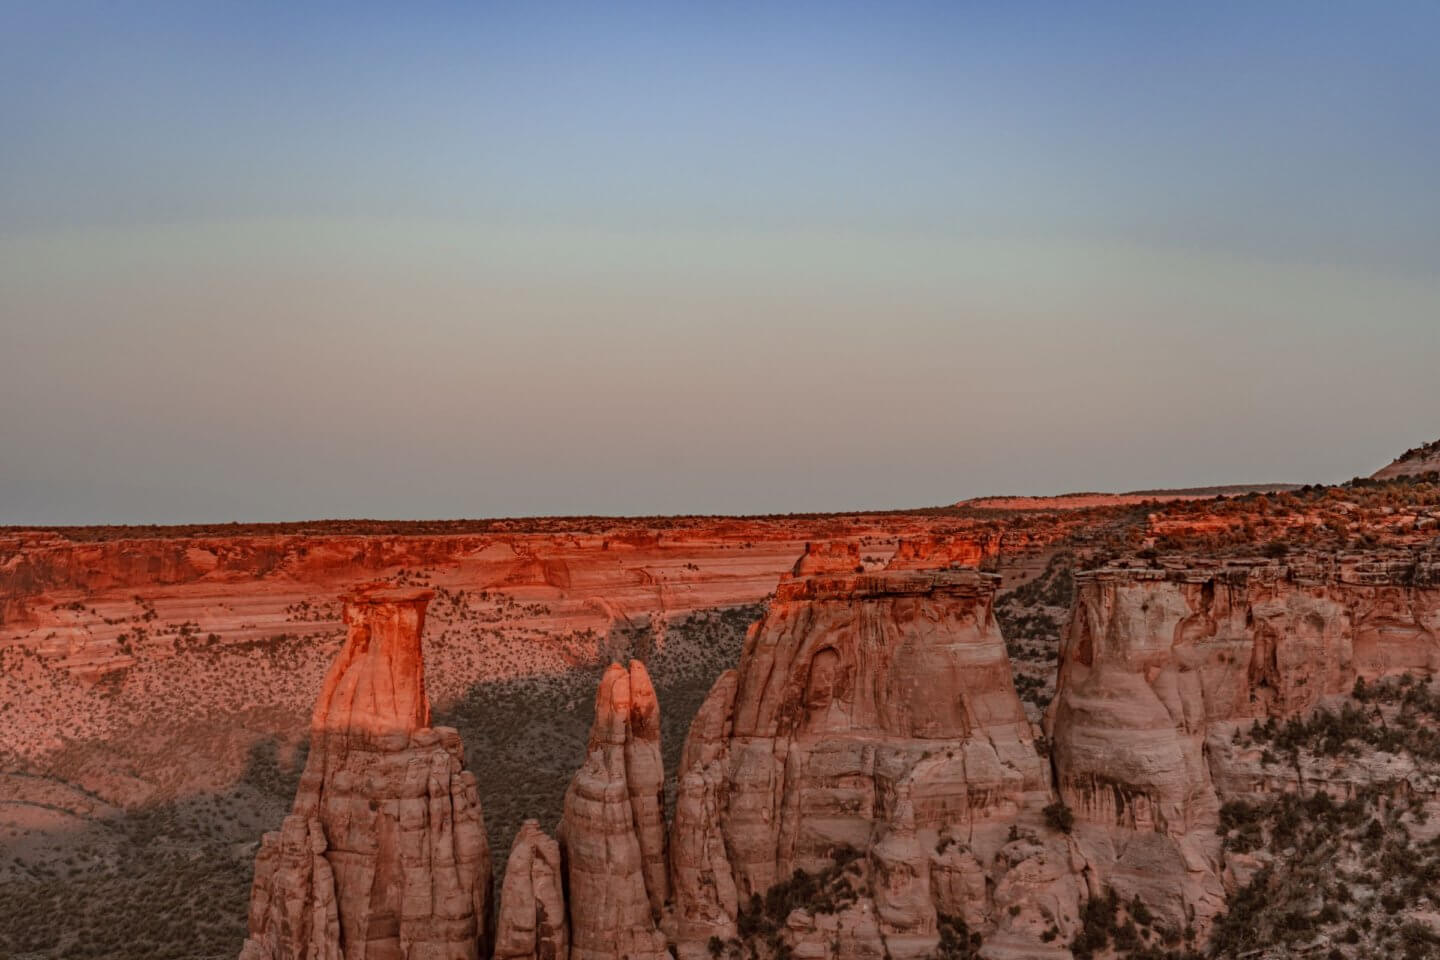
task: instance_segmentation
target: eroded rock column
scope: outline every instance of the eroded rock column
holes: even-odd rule
[[[575,960],[659,960],[669,955],[659,923],[668,888],[663,811],[663,769],[660,762],[658,702],[643,664],[632,660],[629,669],[612,663],[600,681],[586,761],[567,789],[560,832],[568,873],[571,956]]]
[[[522,826],[515,839],[507,864],[501,893],[497,924],[495,960],[568,960],[569,940],[560,849],[556,841],[541,830],[537,821],[528,819]]]
[[[248,937],[241,956],[247,960],[475,960],[488,956],[491,862],[474,775],[465,770],[459,735],[451,728],[430,728],[420,641],[430,591],[400,590],[372,584],[345,597],[346,643],[329,671],[312,717],[311,747],[293,809],[279,833],[265,835],[256,866]]]

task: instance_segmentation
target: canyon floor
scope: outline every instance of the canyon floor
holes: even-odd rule
[[[1117,562],[1268,561],[1320,554],[1362,566],[1434,552],[1440,532],[1440,484],[1422,473],[1335,486],[1267,487],[1265,491],[996,499],[918,511],[748,518],[583,518],[438,524],[332,523],[242,527],[0,529],[0,958],[231,958],[241,949],[258,841],[289,809],[305,759],[310,707],[345,634],[337,597],[360,582],[434,589],[423,640],[426,677],[437,723],[458,729],[477,778],[491,849],[501,864],[523,819],[554,829],[568,780],[585,756],[597,681],[610,661],[644,660],[662,707],[662,744],[669,796],[690,722],[721,672],[736,665],[746,634],[811,541],[854,545],[861,570],[880,571],[909,543],[1002,577],[995,609],[1026,715],[1037,731],[1056,691],[1063,633],[1076,611],[1076,575]],[[1274,956],[1440,956],[1436,842],[1423,821],[1428,798],[1403,809],[1308,800],[1301,790],[1222,809],[1217,842],[1241,855],[1280,851],[1235,885],[1208,949],[1216,956],[1255,956],[1244,929],[1294,927]],[[1414,766],[1432,769],[1439,698],[1426,674],[1400,671],[1379,685],[1347,692],[1295,723],[1234,729],[1234,749],[1272,754],[1299,772],[1328,750],[1363,766],[1382,750]],[[1097,954],[1145,955],[1133,911],[1091,900]],[[1252,874],[1283,872],[1310,891],[1304,904],[1262,896]],[[1351,885],[1381,906],[1357,912]],[[1339,859],[1320,863],[1305,852],[1323,848]],[[1402,734],[1376,743],[1377,724]]]

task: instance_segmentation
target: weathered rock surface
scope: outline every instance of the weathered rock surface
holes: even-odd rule
[[[669,955],[659,921],[669,891],[663,808],[663,774],[659,746],[659,705],[644,665],[632,660],[629,669],[613,663],[601,679],[586,760],[571,782],[565,798],[559,837],[567,869],[571,956],[575,960],[659,960]]]
[[[524,823],[516,837],[506,867],[500,899],[495,946],[495,960],[566,960],[569,955],[568,922],[564,897],[564,880],[559,844],[540,829],[538,822],[531,820]]]
[[[490,858],[474,776],[465,770],[459,735],[449,728],[430,728],[419,642],[430,592],[371,588],[359,590],[345,599],[346,643],[331,669],[313,716],[312,744],[293,809],[278,834],[266,834],[257,860],[247,940],[241,955],[244,960],[311,960],[474,960],[487,955],[491,876]]]
[[[1049,801],[1049,775],[1013,687],[1006,651],[991,609],[997,578],[969,570],[930,572],[900,570],[869,574],[827,575],[782,580],[775,600],[747,640],[738,671],[721,676],[691,728],[682,759],[673,843],[676,942],[682,958],[703,956],[711,937],[732,938],[740,908],[795,872],[820,873],[849,850],[859,851],[855,882],[869,893],[842,909],[795,912],[783,933],[799,955],[921,957],[933,952],[939,940],[937,905],[1024,938],[1026,925],[1069,933],[1075,921],[1077,899],[1064,839],[1057,834],[1035,844],[1068,867],[1053,872],[1046,895],[1029,896],[1015,912],[993,910],[990,873],[1015,821],[1039,822],[1039,809]]]
[[[1043,571],[1059,531],[1041,524],[1035,529],[978,529],[965,533],[901,537],[885,568],[889,570],[928,570],[969,567],[1002,574],[1005,587],[1031,578]]]
[[[831,574],[843,574],[854,573],[864,568],[859,544],[853,541],[828,541],[806,542],[804,551],[791,570],[791,575],[797,577]]]
[[[982,562],[998,554],[1001,537],[999,533],[973,537],[925,537],[900,539],[894,554],[887,564],[887,569],[943,569],[954,566],[979,567]]]
[[[1194,923],[1200,931],[1225,904],[1217,826],[1219,806],[1242,789],[1286,788],[1229,745],[1234,730],[1259,718],[1298,716],[1351,689],[1357,677],[1369,679],[1407,670],[1433,674],[1440,666],[1440,596],[1429,568],[1369,561],[1357,564],[1303,560],[1288,564],[1253,562],[1167,568],[1109,568],[1077,575],[1077,600],[1063,644],[1057,694],[1047,717],[1059,791],[1078,819],[1075,836],[1086,859],[1123,899],[1137,894],[1171,924]]]
[[[301,958],[321,960],[342,960],[334,873],[325,855],[327,844],[321,827],[316,819],[293,815],[286,818],[279,834],[267,834],[257,856],[255,881],[249,915],[250,934],[240,956],[246,960]]]
[[[347,597],[343,615],[348,631],[347,641],[329,672],[312,715],[312,729],[331,733],[377,736],[396,732],[407,734],[430,724],[430,705],[425,688],[421,643],[426,605],[433,597],[432,591],[409,591],[370,586]]]

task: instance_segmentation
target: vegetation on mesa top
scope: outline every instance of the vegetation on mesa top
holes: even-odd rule
[[[834,522],[854,518],[866,518],[919,513],[911,510],[879,510],[825,513],[821,512],[759,515],[573,516],[424,520],[326,519],[312,521],[157,525],[106,525],[72,526],[22,525],[0,526],[0,534],[47,533],[80,543],[124,539],[172,539],[283,536],[430,536],[496,534],[603,534],[617,531],[687,529],[728,522],[776,523],[783,522]]]
[[[982,525],[998,531],[1028,528],[1037,523],[1073,527],[1082,539],[1095,545],[1110,539],[1116,549],[1139,549],[1146,522],[1202,518],[1210,522],[1232,516],[1243,523],[1245,514],[1277,516],[1307,511],[1325,513],[1440,506],[1440,471],[1380,478],[1357,478],[1341,485],[1248,485],[1093,495],[1097,502],[1066,506],[1060,498],[987,498],[943,506],[903,509],[751,515],[589,516],[396,521],[365,519],[335,519],[297,522],[166,525],[0,526],[0,535],[47,534],[75,542],[99,542],[126,539],[171,539],[298,536],[427,536],[546,534],[614,535],[643,532],[696,530],[728,523],[749,523],[808,538],[848,535],[858,523],[897,519],[954,520],[962,525],[950,530],[935,528],[937,534],[967,533]],[[1355,524],[1341,516],[1326,521],[1336,536],[1300,538],[1297,545],[1321,548],[1368,547],[1376,544],[1351,543],[1348,534]],[[1221,536],[1218,546],[1269,542],[1240,529],[1241,537]],[[1415,450],[1440,453],[1440,441]],[[1127,531],[1140,536],[1115,536]]]
[[[1074,491],[1060,494],[1027,496],[1021,495],[993,495],[967,499],[955,505],[981,508],[1013,501],[1034,501],[1037,505],[1031,509],[1047,509],[1045,502],[1051,502],[1059,509],[1069,509],[1065,504],[1069,501],[1092,499],[1103,502],[1094,505],[1105,505],[1103,501],[1117,501],[1143,498],[1162,502],[1179,499],[1197,499],[1215,497],[1236,496],[1254,493],[1269,493],[1298,489],[1305,485],[1296,483],[1256,483],[1202,486],[1181,488],[1156,488],[1116,492],[1094,491]]]
[[[602,533],[624,528],[681,529],[722,521],[779,522],[810,522],[893,516],[957,516],[968,517],[1056,512],[1096,515],[1112,514],[1150,503],[1169,508],[1228,500],[1252,500],[1257,496],[1353,488],[1375,483],[1440,483],[1440,471],[1373,479],[1358,478],[1338,487],[1284,483],[1219,485],[1181,488],[1144,489],[1117,493],[1082,492],[1040,497],[986,496],[934,507],[741,515],[691,514],[640,516],[600,515],[437,519],[433,520],[321,519],[295,522],[213,523],[160,525],[0,525],[0,535],[28,532],[48,533],[78,542],[144,538],[170,539],[209,537],[304,535],[309,536],[427,536],[504,533]],[[1440,457],[1439,439],[1405,451],[1393,464]]]
[[[1427,920],[1427,907],[1440,880],[1440,838],[1423,829],[1428,817],[1424,794],[1410,790],[1403,774],[1393,781],[1371,781],[1338,800],[1320,788],[1229,801],[1222,806],[1217,831],[1227,852],[1244,857],[1254,853],[1256,870],[1232,896],[1212,935],[1211,957],[1244,957],[1268,947],[1332,958],[1383,956],[1415,960],[1440,956],[1440,935]],[[1404,758],[1432,774],[1440,760],[1440,691],[1408,674],[1371,684],[1357,680],[1351,698],[1337,713],[1323,709],[1306,718],[1258,723],[1246,733],[1236,732],[1233,742],[1240,748],[1263,747],[1262,764],[1298,770],[1320,761],[1382,757]],[[1353,952],[1363,944],[1370,952]],[[1319,952],[1327,940],[1331,950]]]
[[[1407,450],[1397,458],[1397,462],[1407,462],[1416,459],[1440,456],[1440,438],[1429,443]]]
[[[1434,546],[1440,535],[1440,473],[1380,479],[1357,478],[1339,486],[1308,486],[1270,496],[1253,495],[1210,501],[1176,502],[1153,514],[1146,523],[1151,547],[1161,552],[1202,552],[1220,556],[1255,553],[1278,558],[1295,549],[1325,551]]]

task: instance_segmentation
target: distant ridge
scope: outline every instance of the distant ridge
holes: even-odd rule
[[[1271,483],[1267,484],[1237,484],[1182,488],[1127,491],[1121,496],[1139,496],[1169,498],[1181,498],[1242,495],[1253,493],[1266,493],[1300,489],[1306,485],[1291,483]]]
[[[998,510],[1066,510],[1133,505],[1149,501],[1166,501],[1208,499],[1219,496],[1238,496],[1255,493],[1273,493],[1299,489],[1304,485],[1291,483],[1236,484],[1182,488],[1139,490],[1120,493],[1092,492],[1076,492],[1050,496],[989,496],[960,501],[954,506]]]
[[[1373,479],[1389,479],[1406,476],[1413,476],[1440,471],[1440,438],[1432,442],[1406,451],[1389,464],[1372,474]]]

